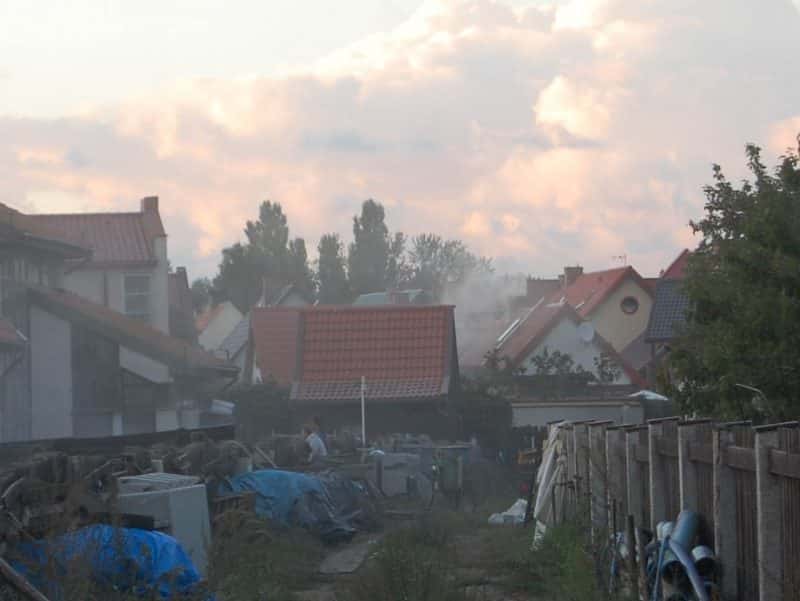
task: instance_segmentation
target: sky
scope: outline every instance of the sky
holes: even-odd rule
[[[761,144],[768,164],[795,144],[800,128],[800,86],[795,59],[800,53],[800,8],[790,0],[465,0],[396,0],[124,1],[23,2],[0,0],[0,201],[26,212],[134,210],[142,196],[159,195],[172,265],[187,265],[192,277],[214,274],[222,248],[242,239],[243,222],[256,216],[258,203],[269,198],[284,205],[292,233],[314,248],[321,234],[335,230],[349,241],[352,217],[367,197],[384,203],[390,229],[412,235],[429,231],[462,239],[477,252],[494,257],[498,269],[551,277],[569,263],[599,269],[620,265],[621,256],[645,275],[654,275],[694,241],[688,223],[703,216],[703,186],[711,182],[711,167],[718,162],[731,179],[744,178],[744,144]]]

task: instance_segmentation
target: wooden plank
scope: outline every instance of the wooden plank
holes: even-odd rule
[[[637,462],[646,464],[649,463],[649,452],[647,447],[642,445],[635,445],[634,457]]]
[[[742,471],[755,472],[756,468],[755,463],[755,454],[754,449],[731,445],[725,448],[723,458],[725,464],[730,467]]]
[[[688,457],[691,462],[700,463],[708,465],[713,465],[713,449],[711,444],[706,444],[694,442],[689,442],[688,449]]]
[[[678,458],[678,448],[676,440],[660,437],[656,439],[656,449],[657,453],[663,456],[674,458]]]
[[[774,475],[800,480],[800,454],[775,449],[771,449],[769,457],[769,471]]]
[[[2,558],[0,556],[0,574],[6,579],[18,590],[33,601],[48,601],[48,598],[39,591],[23,576]]]

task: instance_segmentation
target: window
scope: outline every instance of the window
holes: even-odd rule
[[[146,274],[124,275],[125,312],[128,316],[146,321],[148,321],[150,316],[150,276]]]
[[[630,296],[624,298],[621,302],[620,307],[623,312],[629,315],[635,314],[638,310],[639,306],[639,301],[635,298]]]

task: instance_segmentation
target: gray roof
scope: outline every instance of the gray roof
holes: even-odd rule
[[[671,279],[660,279],[656,285],[655,298],[646,332],[645,342],[666,342],[675,338],[686,321],[686,313],[690,304],[688,296],[683,289],[683,280]]]
[[[393,292],[378,292],[362,294],[352,303],[356,306],[377,306],[393,304],[392,297]],[[432,304],[432,299],[429,293],[422,289],[408,289],[406,290],[399,290],[395,292],[398,294],[404,294],[408,295],[409,304]]]
[[[250,315],[248,314],[240,321],[223,341],[220,345],[218,350],[227,353],[227,357],[230,359],[236,356],[244,347],[248,341],[249,337],[250,321]]]

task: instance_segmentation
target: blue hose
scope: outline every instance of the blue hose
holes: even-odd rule
[[[710,599],[703,580],[700,576],[694,563],[691,556],[688,553],[680,544],[675,541],[669,540],[669,547],[670,549],[684,568],[693,588],[698,601],[710,601]]]

